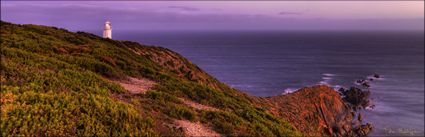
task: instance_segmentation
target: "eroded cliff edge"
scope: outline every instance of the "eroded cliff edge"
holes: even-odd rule
[[[355,120],[356,113],[349,104],[341,98],[341,94],[328,86],[320,85],[316,86],[303,88],[293,93],[285,95],[265,98],[264,99],[269,112],[277,116],[288,120],[300,131],[309,136],[366,136],[371,128],[369,124],[361,125],[357,118]]]

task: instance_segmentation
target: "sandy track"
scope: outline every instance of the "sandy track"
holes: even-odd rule
[[[178,98],[183,101],[183,103],[187,105],[188,106],[192,107],[199,110],[204,110],[215,111],[219,111],[219,109],[212,107],[197,103],[190,100],[189,100],[182,98]]]
[[[207,127],[203,125],[199,122],[193,122],[186,120],[176,120],[175,123],[183,128],[184,131],[187,136],[192,136],[200,137],[198,136],[209,137],[221,137],[221,135]]]
[[[128,91],[133,94],[142,94],[144,93],[151,88],[157,83],[153,81],[148,79],[140,78],[129,77],[125,80],[116,80],[112,82],[118,83],[121,86]]]

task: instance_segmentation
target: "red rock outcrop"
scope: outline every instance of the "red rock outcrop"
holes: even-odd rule
[[[344,102],[338,92],[327,86],[320,85],[318,86],[303,88],[295,92],[290,94],[265,98],[268,103],[267,108],[269,112],[286,120],[293,124],[298,130],[308,136],[360,136],[356,133],[359,127],[355,127],[352,123],[355,114],[349,105]]]

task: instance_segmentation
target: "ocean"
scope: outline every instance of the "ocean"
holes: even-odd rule
[[[186,32],[182,31],[166,32],[114,31],[113,38],[116,39],[137,41],[145,44],[156,45],[168,48],[179,53],[190,60],[201,68],[221,81],[231,86],[254,96],[273,96],[291,92],[303,87],[319,84],[325,84],[336,88],[353,86],[356,79],[363,79],[373,74],[379,74],[381,78],[371,82],[372,100],[375,105],[374,109],[363,110],[366,123],[370,122],[375,126],[370,136],[393,135],[424,135],[424,32],[393,31],[379,32],[368,31],[324,32],[316,31],[312,32],[304,31],[240,31],[236,32],[226,31],[196,31]]]

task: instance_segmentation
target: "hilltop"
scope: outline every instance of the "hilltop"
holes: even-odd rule
[[[359,128],[352,125],[353,115],[347,103],[342,100],[338,92],[326,86],[319,86],[304,88],[292,94],[265,98],[250,96],[219,81],[180,55],[168,49],[156,46],[143,45],[135,42],[105,39],[89,33],[81,32],[71,32],[61,28],[33,25],[20,25],[1,21],[1,75],[0,79],[1,87],[1,136],[12,135],[94,136],[121,136],[125,135],[136,136],[180,136],[185,135],[232,136],[325,136],[358,135]]]

